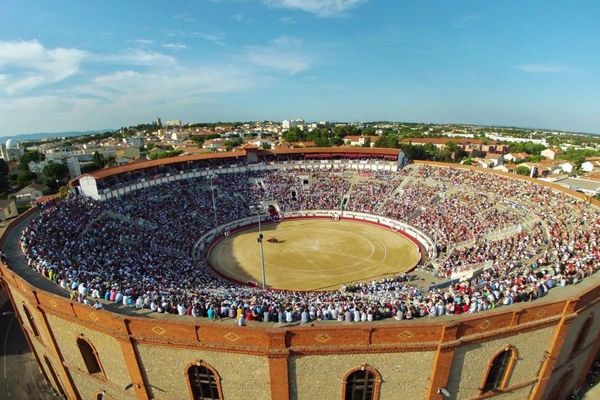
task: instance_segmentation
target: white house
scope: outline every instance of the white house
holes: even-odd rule
[[[512,162],[517,162],[524,159],[528,157],[528,154],[526,153],[508,153],[503,156],[503,158],[506,160]]]
[[[475,165],[478,166],[482,168],[489,168],[494,166],[493,163],[488,160],[480,158],[474,158],[471,160],[473,164],[471,165]],[[464,163],[464,159],[461,163],[462,164]]]
[[[492,140],[500,141],[517,143],[524,142],[530,142],[536,144],[541,144],[547,147],[547,143],[545,138],[539,139],[527,138],[513,137],[503,136],[494,132],[488,133],[485,136]]]
[[[248,142],[254,144],[255,146],[260,147],[264,149],[270,149],[275,147],[275,142],[265,139],[255,139],[255,140]]]
[[[202,148],[205,149],[213,151],[225,151],[225,146],[224,144],[225,140],[221,138],[218,138],[214,139],[208,140],[203,143]]]
[[[556,156],[562,153],[562,152],[560,149],[556,148],[549,148],[542,151],[541,151],[540,155],[548,159],[553,160],[554,160]]]
[[[581,168],[583,171],[587,172],[591,172],[600,170],[600,157],[589,157],[582,163]]]
[[[189,139],[190,137],[190,133],[188,132],[178,131],[175,131],[171,132],[171,140],[175,142],[181,142]]]
[[[15,195],[15,199],[17,204],[28,204],[35,200],[36,200],[44,195],[44,191],[47,190],[47,187],[42,185],[36,184],[31,184],[18,191]]]
[[[500,162],[501,164],[502,155],[497,153],[487,153],[485,156],[485,160],[486,160],[488,164],[492,164],[492,167],[497,166]]]
[[[344,144],[354,146],[364,146],[368,144],[371,148],[375,146],[375,142],[377,141],[379,137],[377,136],[358,136],[348,135],[350,136],[346,136],[342,139],[344,140]]]
[[[590,161],[586,161],[581,164],[581,169],[585,172],[592,172],[594,169],[594,163]]]
[[[298,127],[303,130],[304,124],[304,119],[300,118],[295,118],[297,119],[289,120],[283,120],[282,123],[282,128],[285,130],[289,130],[289,129],[294,127]]]
[[[559,167],[563,172],[567,173],[571,173],[572,172],[574,167],[572,163],[568,162],[560,164],[559,163]]]

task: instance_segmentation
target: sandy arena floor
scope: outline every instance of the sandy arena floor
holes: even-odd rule
[[[343,221],[334,222],[328,219],[302,219],[267,224],[263,224],[266,273],[267,287],[294,290],[330,290],[337,289],[345,283],[378,279],[407,271],[416,265],[420,258],[418,247],[408,238],[389,229],[365,222]],[[213,268],[222,274],[241,282],[255,282],[260,284],[262,280],[261,273],[260,248],[257,241],[258,227],[256,226],[231,235],[217,243],[210,252],[209,261]],[[276,237],[281,243],[267,243],[269,237]]]

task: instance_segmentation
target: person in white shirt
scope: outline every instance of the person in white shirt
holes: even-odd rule
[[[143,300],[141,296],[137,298],[135,305],[136,309],[142,309],[144,304],[143,305]]]

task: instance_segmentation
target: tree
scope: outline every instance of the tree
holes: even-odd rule
[[[159,159],[178,156],[179,155],[183,153],[183,151],[181,150],[163,150],[161,151],[156,151],[149,153],[147,157],[151,160]]]
[[[226,149],[230,150],[235,147],[240,146],[243,142],[242,138],[238,137],[236,138],[230,139],[224,142],[224,145],[228,148]]]
[[[447,149],[451,152],[455,152],[460,148],[458,144],[456,142],[452,141],[447,141],[445,145]]]
[[[545,150],[547,148],[541,144],[537,144],[530,142],[519,142],[515,143],[509,143],[509,152],[513,153],[516,152],[524,152],[531,155],[540,155],[541,151]]]
[[[7,176],[5,175],[0,175],[0,193],[5,193],[9,190],[9,186]]]
[[[528,167],[521,165],[515,170],[516,174],[528,176],[530,176],[531,171]]]
[[[399,138],[395,135],[383,135],[375,142],[375,146],[378,147],[392,148],[396,148],[400,147],[398,139]]]
[[[104,155],[96,151],[93,154],[92,160],[95,165],[98,166],[98,169],[102,168],[106,165],[106,161]]]
[[[51,180],[61,180],[68,175],[68,168],[64,164],[51,162],[43,168],[42,172],[45,176]]]
[[[0,159],[0,176],[4,176],[5,177],[7,176],[9,171],[9,167],[5,160],[4,159]]]
[[[69,192],[70,189],[68,185],[64,185],[59,188],[59,194],[60,198],[65,198]]]
[[[30,184],[32,180],[37,179],[37,174],[33,173],[28,170],[24,170],[20,171],[16,178],[16,181],[19,187],[24,187]]]
[[[206,139],[205,138],[205,137],[197,135],[194,135],[190,137],[191,139],[196,145],[201,146],[202,146]]]
[[[19,169],[24,171],[28,171],[29,169],[29,163],[32,162],[39,162],[44,160],[44,156],[43,154],[36,151],[27,151],[20,157],[19,162]]]
[[[338,136],[334,136],[330,141],[333,146],[339,146],[343,144],[344,144],[344,142],[342,138]]]
[[[286,141],[291,142],[295,142],[302,141],[306,139],[304,132],[297,127],[292,127],[287,131],[283,133],[283,136]]]
[[[9,187],[8,180],[8,176],[9,168],[7,163],[2,159],[0,159],[0,193],[4,193],[8,191]]]

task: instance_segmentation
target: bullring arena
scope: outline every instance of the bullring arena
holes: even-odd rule
[[[467,167],[430,163],[406,163],[402,153],[394,149],[342,148],[263,150],[249,147],[237,152],[172,158],[101,170],[74,180],[70,196],[41,204],[12,222],[2,236],[3,263],[0,269],[3,283],[46,381],[68,399],[410,399],[564,399],[584,386],[588,369],[597,358],[600,344],[599,265],[600,212],[596,201],[546,182]],[[265,256],[265,281],[262,274],[261,245]]]
[[[290,290],[328,290],[337,289],[350,282],[366,282],[407,272],[415,267],[420,258],[418,246],[409,238],[400,233],[369,224],[353,221],[333,221],[329,219],[302,219],[268,224],[262,228],[265,237],[269,236],[275,240],[265,243],[265,269],[269,279],[268,287]],[[256,240],[259,233],[255,226],[222,239],[209,251],[209,265],[224,276],[242,282],[261,282],[261,258],[256,245]]]

